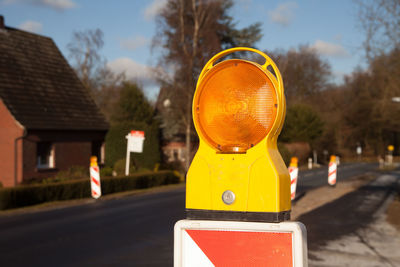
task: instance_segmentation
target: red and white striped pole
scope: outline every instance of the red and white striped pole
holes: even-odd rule
[[[330,158],[328,173],[328,181],[329,185],[334,186],[336,185],[337,177],[337,169],[336,156],[332,155]]]
[[[297,184],[298,176],[298,158],[296,157],[292,157],[291,160],[288,170],[289,170],[291,181],[291,200],[294,200],[295,198]]]
[[[101,195],[101,190],[100,177],[99,168],[97,162],[97,158],[96,156],[92,156],[90,159],[90,170],[91,190],[91,194],[93,198],[98,199]]]

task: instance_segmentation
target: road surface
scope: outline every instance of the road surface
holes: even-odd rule
[[[300,194],[303,193],[312,188],[322,186],[327,184],[328,174],[328,166],[322,166],[321,168],[311,169],[313,170],[300,171],[299,174],[298,183],[296,192]],[[378,167],[378,164],[372,163],[365,163],[361,162],[359,163],[348,163],[342,164],[338,166],[337,175],[337,180],[338,184],[341,180],[345,180],[355,176],[375,171]]]
[[[399,246],[400,242],[400,232],[386,221],[387,210],[400,188],[400,171],[393,171],[376,176],[377,178],[349,193],[326,204],[301,215],[298,219],[307,226],[309,257],[309,267],[352,266],[373,267],[377,266],[388,267],[400,266]],[[399,214],[393,213],[390,215],[398,218]]]
[[[19,214],[0,214],[0,266],[6,266],[112,266],[172,266],[173,260],[173,226],[176,221],[185,218],[184,207],[185,188],[181,186],[168,191],[148,193],[115,199],[94,201],[82,205],[57,209]],[[327,184],[327,167],[299,173],[298,192],[305,192],[311,188]],[[356,164],[342,164],[338,170],[338,181],[372,171],[377,168],[377,164],[358,163]]]

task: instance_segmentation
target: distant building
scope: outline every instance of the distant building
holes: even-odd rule
[[[162,147],[163,152],[167,162],[183,162],[185,161],[186,153],[186,147],[184,142],[165,142]]]
[[[4,18],[0,15],[0,182],[5,186],[13,186],[30,179],[40,179],[55,175],[58,171],[67,169],[72,166],[77,165],[88,166],[90,156],[95,155],[99,157],[99,162],[104,161],[104,138],[109,126],[104,117],[86,90],[53,41],[50,38],[4,26]]]
[[[162,148],[164,161],[168,163],[175,162],[180,162],[183,168],[186,157],[186,150],[184,130],[180,126],[176,121],[168,116],[169,112],[171,112],[171,105],[174,105],[176,103],[171,103],[174,101],[173,97],[169,96],[168,87],[161,87],[156,103],[156,113],[162,122],[161,127],[163,132],[162,139]],[[170,132],[168,135],[164,132],[167,128]]]

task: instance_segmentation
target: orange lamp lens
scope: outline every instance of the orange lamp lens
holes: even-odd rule
[[[214,66],[203,78],[198,87],[198,92],[194,100],[194,117],[198,130],[205,139],[207,143],[222,153],[244,153],[248,149],[260,142],[269,132],[275,120],[277,112],[277,98],[275,89],[271,81],[265,72],[257,65],[248,61],[238,60],[226,60]]]

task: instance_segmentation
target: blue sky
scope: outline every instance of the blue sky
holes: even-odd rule
[[[138,80],[143,86],[145,91],[150,98],[155,98],[159,87],[151,80],[151,67],[156,65],[158,54],[152,54],[150,47],[151,41],[156,32],[155,17],[159,9],[165,4],[166,0],[117,0],[113,1],[97,0],[0,0],[0,14],[4,16],[6,25],[12,27],[26,30],[50,37],[54,40],[66,58],[68,56],[67,45],[71,40],[73,32],[99,28],[103,31],[105,44],[100,53],[107,59],[108,65],[115,72],[125,72],[127,77]],[[256,46],[261,50],[289,49],[296,48],[300,45],[308,45],[316,49],[323,59],[327,60],[331,64],[335,82],[340,83],[344,74],[349,74],[359,65],[364,65],[364,54],[361,46],[364,37],[358,26],[356,1],[346,0],[329,1],[325,0],[282,1],[252,0],[234,0],[235,4],[230,13],[236,20],[239,28],[247,26],[252,23],[262,22],[263,39]]]

